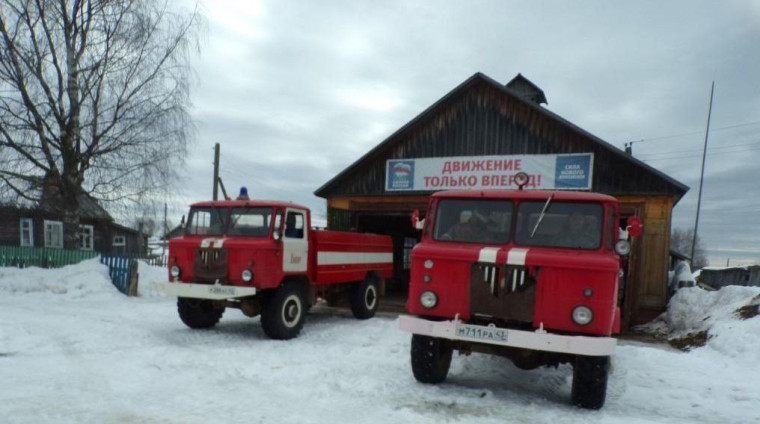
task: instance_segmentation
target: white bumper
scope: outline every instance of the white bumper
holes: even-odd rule
[[[591,356],[609,356],[613,354],[616,346],[617,340],[611,337],[570,336],[551,334],[539,329],[534,332],[465,324],[458,320],[450,321],[431,321],[410,316],[401,315],[399,319],[399,328],[414,334],[449,339],[535,350]]]
[[[172,282],[155,282],[154,287],[159,291],[172,296],[216,300],[221,300],[255,295],[258,289],[251,287],[242,287],[214,284],[205,284]]]

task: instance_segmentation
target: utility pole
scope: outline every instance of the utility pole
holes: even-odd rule
[[[215,142],[214,153],[214,160],[213,183],[213,199],[214,201],[218,200],[218,190],[219,168],[220,144]]]
[[[164,208],[164,219],[162,243],[162,261],[166,254],[166,247],[168,243],[168,238],[167,238],[169,230],[168,231],[167,212],[168,207],[166,202]]]
[[[701,170],[700,183],[699,187],[697,208],[695,222],[694,231],[691,249],[690,265],[693,269],[694,263],[694,258],[697,239],[699,221],[704,175],[706,156],[708,141],[712,107],[715,84],[713,80],[711,88],[711,92],[708,113],[707,125],[704,144]]]

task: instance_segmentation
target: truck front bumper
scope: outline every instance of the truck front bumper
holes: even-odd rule
[[[613,354],[616,346],[617,340],[611,337],[572,336],[552,334],[540,329],[533,332],[500,328],[489,326],[466,324],[456,319],[448,321],[432,321],[414,317],[401,315],[399,319],[399,329],[415,334],[461,341],[543,351],[591,356],[609,356]]]
[[[257,289],[253,287],[243,287],[214,284],[204,284],[176,282],[154,282],[154,287],[159,291],[172,296],[214,300],[221,300],[233,298],[237,298],[255,295],[257,293]]]

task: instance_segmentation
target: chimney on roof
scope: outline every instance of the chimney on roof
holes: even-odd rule
[[[548,103],[543,91],[541,89],[519,73],[510,82],[506,84],[506,87],[512,90],[516,94],[524,99],[539,105]]]

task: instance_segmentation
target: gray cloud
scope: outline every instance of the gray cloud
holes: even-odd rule
[[[693,225],[711,80],[717,81],[707,168],[700,233],[716,262],[731,257],[760,261],[760,248],[752,248],[752,240],[760,236],[754,217],[760,209],[753,177],[760,155],[760,124],[720,129],[760,121],[760,6],[750,1],[596,2],[500,1],[460,2],[389,1],[243,1],[206,4],[209,33],[196,67],[198,82],[193,95],[199,134],[174,211],[179,216],[189,201],[208,198],[211,190],[211,163],[213,142],[222,144],[222,178],[230,192],[245,184],[256,196],[297,201],[318,210],[324,210],[324,200],[313,197],[312,192],[475,72],[482,72],[505,84],[519,72],[543,88],[549,101],[549,109],[615,145],[636,140],[633,154],[693,188],[675,208],[674,225],[685,227]],[[740,212],[724,213],[730,207]]]

